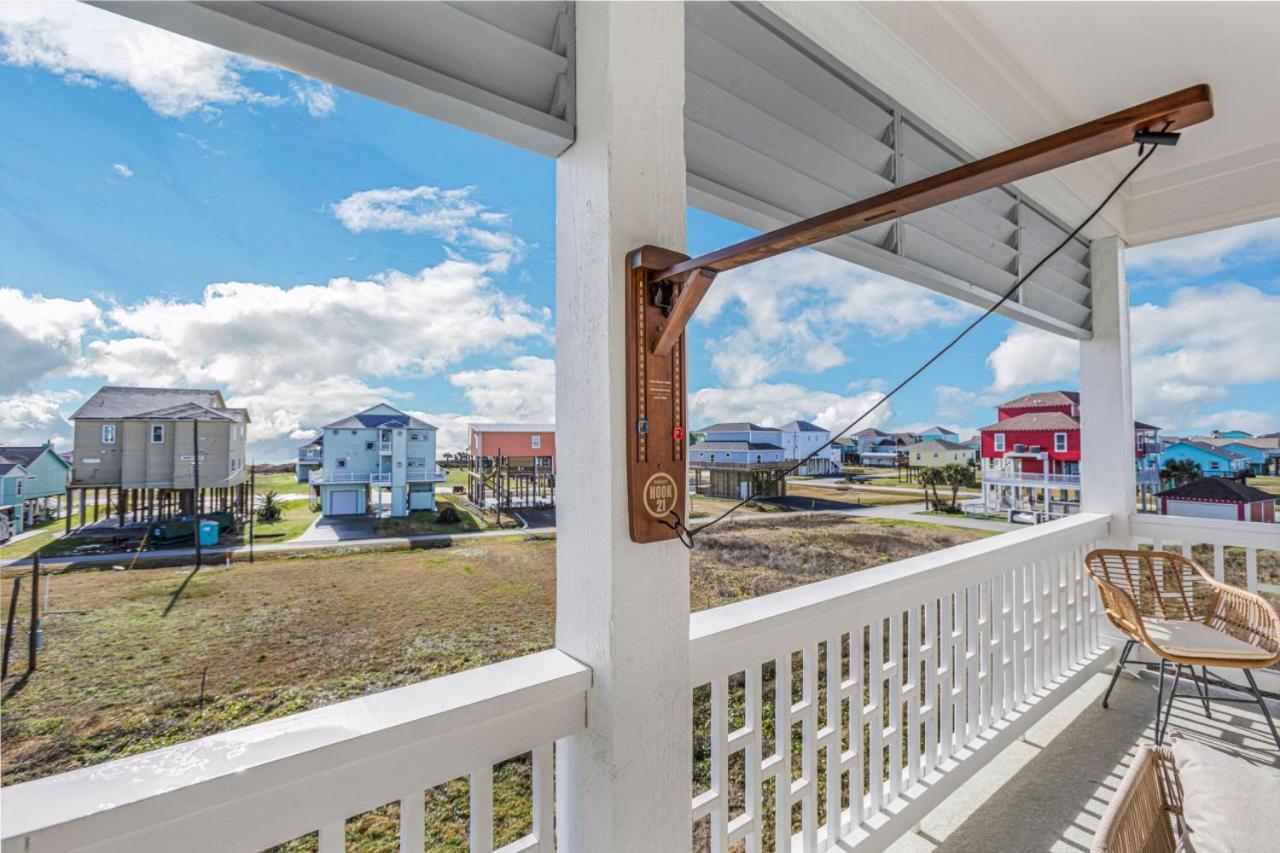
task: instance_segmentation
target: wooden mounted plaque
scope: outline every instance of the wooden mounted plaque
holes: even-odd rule
[[[677,522],[685,521],[687,478],[687,406],[685,337],[683,333],[663,356],[653,352],[683,283],[656,285],[665,289],[655,297],[650,285],[650,273],[686,260],[687,255],[653,246],[645,246],[630,253],[627,258],[626,329],[627,435],[630,536],[635,543],[650,543],[678,538]]]

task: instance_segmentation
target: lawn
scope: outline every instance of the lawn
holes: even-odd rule
[[[259,474],[255,476],[255,489],[258,496],[270,491],[274,491],[280,494],[292,494],[296,493],[303,494],[307,492],[307,484],[298,482],[293,472],[283,473]]]
[[[1280,497],[1280,476],[1257,476],[1248,478],[1248,484],[1261,490]]]
[[[554,642],[555,541],[512,536],[473,541],[446,549],[261,559],[257,563],[207,568],[193,578],[167,618],[163,613],[189,569],[65,572],[52,576],[41,669],[18,689],[10,679],[3,704],[3,782],[10,784],[151,749],[547,648]],[[981,537],[984,533],[925,524],[816,516],[780,517],[747,524],[730,524],[701,536],[691,564],[691,608],[698,610],[857,570]],[[466,850],[466,782],[456,781],[427,793],[429,849]],[[509,762],[497,770],[495,832],[500,845],[528,831],[528,759]],[[394,804],[352,819],[347,823],[349,850],[392,850],[399,815]],[[13,658],[24,670],[26,618],[22,613]],[[288,845],[293,849],[314,849],[314,840]]]
[[[788,482],[788,495],[799,498],[808,498],[841,502],[853,505],[877,506],[918,503],[923,500],[923,495],[910,493],[877,491],[871,489],[852,487],[847,490],[832,487],[814,486],[801,483]]]
[[[254,543],[266,544],[291,541],[306,531],[318,516],[318,512],[314,511],[309,507],[306,499],[285,502],[281,503],[282,515],[278,521],[269,523],[254,522]],[[246,523],[242,528],[238,537],[233,540],[224,539],[222,544],[239,544],[247,541],[249,529]]]
[[[0,547],[0,560],[7,561],[13,559],[20,559],[28,557],[37,550],[48,545],[60,536],[65,529],[65,521],[61,519],[56,519],[41,525],[27,528],[25,532],[37,530],[40,532],[16,542],[10,542]]]
[[[436,498],[438,511],[412,511],[408,516],[396,518],[379,518],[374,523],[374,533],[379,536],[407,536],[433,534],[450,534],[476,532],[486,530],[495,529],[495,524],[484,519],[462,501],[450,496],[437,494]],[[438,512],[443,510],[445,506],[452,506],[458,511],[460,522],[452,524],[444,524],[438,521]],[[513,519],[510,525],[504,523],[504,527],[514,525]]]

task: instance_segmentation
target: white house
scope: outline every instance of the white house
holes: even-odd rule
[[[783,425],[779,429],[784,458],[790,460],[798,460],[804,458],[828,442],[831,436],[831,432],[808,421],[796,420]],[[841,472],[841,449],[833,445],[824,449],[815,457],[796,471],[799,475],[835,475]]]

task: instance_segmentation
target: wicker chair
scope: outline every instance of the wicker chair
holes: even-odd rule
[[[1102,818],[1091,845],[1090,853],[1173,853],[1177,848],[1177,840],[1184,830],[1182,819],[1183,791],[1171,750],[1165,747],[1142,746]]]
[[[1106,612],[1112,623],[1128,638],[1102,702],[1104,709],[1134,646],[1140,643],[1161,659],[1155,730],[1157,746],[1162,742],[1179,683],[1185,669],[1207,714],[1211,718],[1210,701],[1258,703],[1279,749],[1280,737],[1251,671],[1280,662],[1280,618],[1271,604],[1258,595],[1217,581],[1193,561],[1179,554],[1162,551],[1132,551],[1101,549],[1086,556],[1086,569],[1099,587]],[[1247,698],[1210,696],[1208,667],[1242,669],[1252,693]],[[1168,663],[1177,667],[1166,707],[1164,697],[1165,675]],[[1200,666],[1204,684],[1196,680],[1194,668]],[[1233,686],[1217,678],[1219,686]]]

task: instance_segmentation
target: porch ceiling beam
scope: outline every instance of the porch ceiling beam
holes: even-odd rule
[[[940,173],[671,266],[652,274],[649,281],[660,282],[683,277],[696,270],[721,272],[844,235],[859,229],[940,205],[1133,144],[1135,134],[1143,129],[1179,131],[1213,116],[1210,87],[1202,83]],[[678,316],[685,322],[668,324],[659,342],[679,333],[706,290],[706,286],[687,288],[678,301],[693,300],[693,304],[679,306]]]

